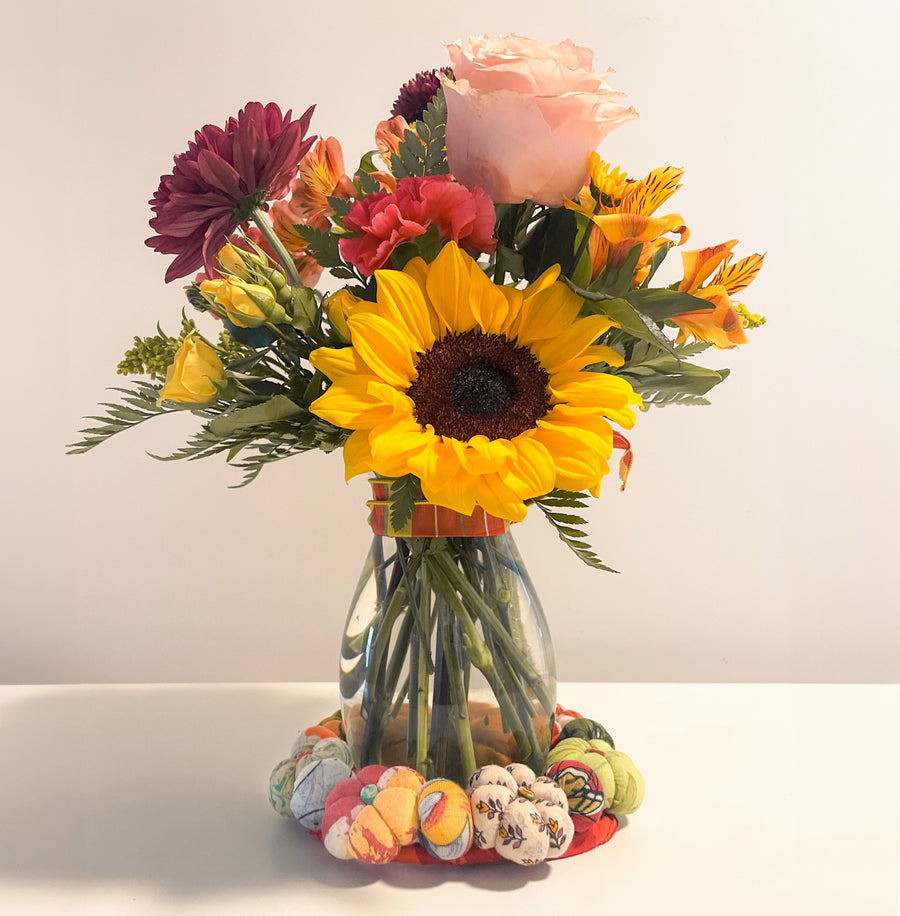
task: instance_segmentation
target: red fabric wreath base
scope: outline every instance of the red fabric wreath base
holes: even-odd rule
[[[402,847],[398,855],[392,862],[419,865],[443,865],[447,866],[476,865],[507,861],[496,851],[473,847],[461,858],[449,861],[437,859],[426,852],[419,843]],[[585,853],[609,841],[618,829],[619,823],[618,818],[605,811],[589,830],[581,833],[576,833],[569,847],[560,859]],[[321,831],[309,831],[319,839],[322,839]]]

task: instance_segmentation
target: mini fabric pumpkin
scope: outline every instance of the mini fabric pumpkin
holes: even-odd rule
[[[373,764],[335,785],[328,797],[322,822],[323,840],[327,850],[337,858],[354,858],[370,864],[385,864],[396,858],[402,846],[414,843],[418,837],[417,793],[424,780],[416,771],[406,767],[385,767]]]
[[[269,779],[269,800],[278,814],[294,817],[311,830],[319,828],[325,800],[331,787],[351,774],[351,753],[348,744],[338,737],[333,730],[319,726],[314,726],[303,730],[294,742],[290,756],[277,764]],[[298,793],[296,787],[302,771],[314,765],[315,773],[307,773],[303,780],[304,788]],[[340,766],[335,761],[320,767],[320,762],[325,760],[340,761]]]
[[[493,849],[504,858],[522,865],[535,865],[549,858],[556,858],[564,854],[575,833],[565,794],[553,780],[536,774],[523,764],[512,764],[506,768],[493,765],[484,767],[475,772],[469,782],[469,793],[472,809],[475,845],[483,849]]]
[[[594,720],[584,717],[577,717],[568,721],[560,727],[559,740],[576,737],[587,740],[598,739],[606,742],[615,749],[613,738],[604,726]]]
[[[418,793],[417,806],[420,824],[419,831],[421,844],[430,855],[443,861],[452,861],[465,855],[471,847],[473,838],[473,824],[471,804],[466,791],[451,780],[438,778],[423,784]]]
[[[598,739],[565,738],[559,741],[550,751],[547,758],[548,766],[563,761],[574,761],[586,765],[596,772],[604,792],[606,809],[615,814],[630,814],[637,810],[643,800],[645,788],[643,777],[629,756],[613,748],[608,742]]]
[[[545,775],[557,782],[567,798],[568,808],[576,833],[586,833],[601,818],[605,804],[605,797],[600,780],[596,772],[589,765],[573,760],[564,760],[552,764],[546,771]]]

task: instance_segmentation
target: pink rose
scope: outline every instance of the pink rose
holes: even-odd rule
[[[461,184],[482,187],[496,203],[517,203],[530,199],[549,206],[560,206],[566,197],[575,197],[588,176],[588,158],[607,134],[624,122],[638,117],[635,111],[612,101],[624,93],[611,90],[603,80],[613,72],[595,73],[593,53],[567,40],[551,46],[515,34],[492,40],[484,36],[470,39],[466,50],[458,42],[447,46],[455,81],[444,79],[447,112],[446,143],[449,169]]]
[[[344,219],[345,227],[361,235],[357,238],[345,237],[340,240],[341,256],[367,276],[387,264],[395,248],[424,234],[430,225],[436,225],[442,242],[453,241],[469,253],[492,253],[497,245],[493,235],[495,215],[493,204],[481,188],[468,188],[454,181],[450,176],[406,177],[399,181],[394,193],[378,192],[355,202]]]

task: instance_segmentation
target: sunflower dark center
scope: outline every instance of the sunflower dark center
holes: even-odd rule
[[[452,403],[455,408],[474,417],[488,417],[496,414],[507,407],[516,393],[515,382],[504,370],[492,365],[480,362],[460,366],[452,378]]]
[[[490,439],[513,438],[536,424],[549,411],[548,374],[528,348],[519,346],[505,336],[473,330],[464,333],[447,335],[420,356],[417,365],[417,377],[407,391],[415,406],[416,419],[422,426],[431,425],[437,434],[465,441],[482,434]]]

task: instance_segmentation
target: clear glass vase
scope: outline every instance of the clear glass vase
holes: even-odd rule
[[[548,750],[556,701],[555,661],[546,620],[506,522],[477,510],[471,517],[421,502],[401,531],[391,529],[385,483],[375,481],[371,520],[375,535],[351,605],[342,642],[340,688],[344,727],[356,764],[410,765],[429,778],[443,776],[464,784],[475,769],[489,763],[523,762],[540,773]]]

